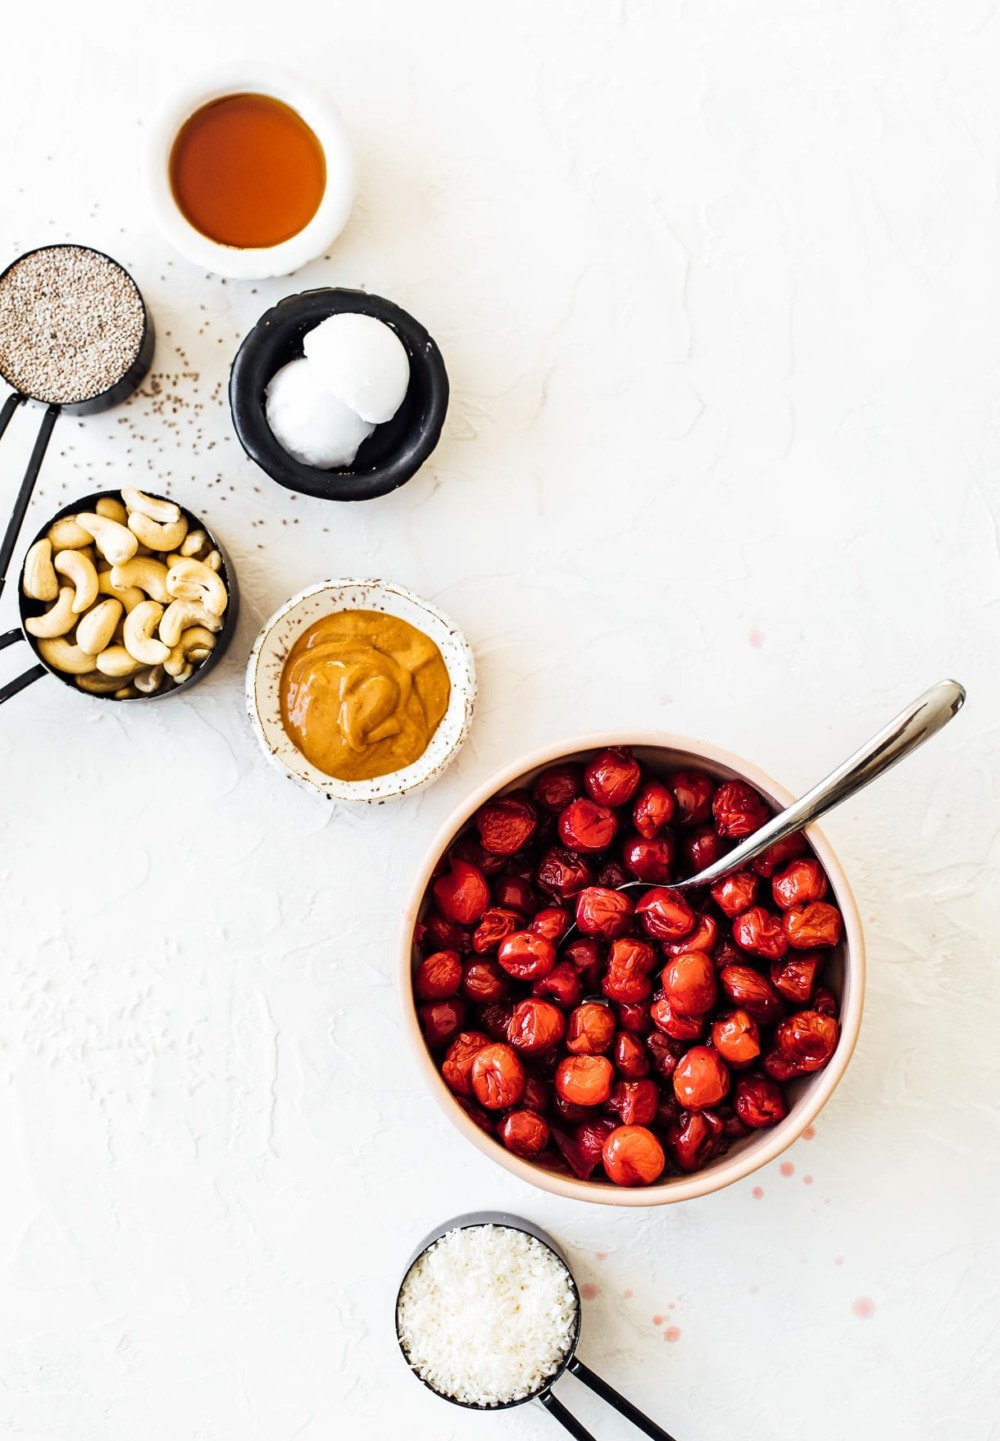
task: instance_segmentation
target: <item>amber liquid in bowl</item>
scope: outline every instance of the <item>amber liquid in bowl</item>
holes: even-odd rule
[[[284,665],[280,682],[280,705],[283,728],[301,753],[322,773],[345,781],[362,781],[399,771],[422,756],[447,711],[451,689],[449,673],[437,645],[423,632],[399,618],[381,612],[358,610],[336,612],[315,622],[295,642]]]
[[[272,247],[293,237],[306,227],[318,211],[326,186],[326,159],[319,139],[298,113],[285,103],[265,94],[242,93],[225,96],[200,107],[181,126],[170,153],[169,174],[172,193],[181,212],[193,227],[217,244],[243,249]]]

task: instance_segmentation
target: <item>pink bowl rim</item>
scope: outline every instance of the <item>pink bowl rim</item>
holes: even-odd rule
[[[446,1087],[422,1038],[412,990],[412,937],[421,904],[434,867],[446,847],[485,801],[526,774],[566,757],[612,745],[671,750],[731,771],[748,780],[782,808],[794,801],[794,795],[759,767],[716,745],[669,731],[613,731],[588,734],[540,747],[496,770],[448,815],[428,849],[403,916],[399,986],[404,1025],[419,1068],[433,1096],[455,1126],[478,1150],[521,1180],[557,1196],[586,1203],[645,1208],[684,1201],[711,1194],[748,1177],[786,1151],[816,1119],[844,1075],[857,1043],[861,1025],[866,977],[866,955],[861,915],[843,867],[823,833],[814,824],[806,829],[809,840],[825,869],[844,919],[844,978],[840,1020],[841,1037],[833,1059],[823,1071],[815,1073],[809,1093],[798,1100],[782,1123],[756,1136],[744,1149],[687,1178],[674,1178],[650,1187],[622,1188],[609,1183],[585,1181],[548,1171],[507,1151],[468,1117]]]

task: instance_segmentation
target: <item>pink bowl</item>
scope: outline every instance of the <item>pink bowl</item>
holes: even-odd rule
[[[445,1084],[424,1041],[418,1021],[412,983],[415,954],[413,931],[423,909],[431,876],[441,856],[483,803],[498,793],[530,785],[538,771],[555,762],[581,759],[605,746],[631,746],[638,759],[657,773],[695,765],[720,780],[745,779],[781,810],[794,799],[791,793],[754,765],[711,744],[663,732],[641,731],[624,733],[601,733],[542,748],[506,767],[481,786],[452,813],[429,848],[404,915],[402,936],[401,995],[404,1023],[429,1090],[461,1133],[479,1150],[523,1180],[558,1196],[600,1204],[641,1207],[693,1199],[719,1190],[750,1175],[785,1151],[813,1122],[843,1076],[855,1048],[861,1024],[865,981],[865,945],[858,907],[842,867],[824,835],[813,825],[805,834],[824,868],[844,922],[844,936],[825,967],[824,980],[840,998],[841,1038],[828,1067],[791,1084],[793,1102],[786,1118],[775,1127],[738,1140],[727,1153],[694,1175],[670,1178],[648,1187],[622,1188],[607,1182],[584,1181],[551,1171],[515,1155],[477,1126],[460,1107]]]

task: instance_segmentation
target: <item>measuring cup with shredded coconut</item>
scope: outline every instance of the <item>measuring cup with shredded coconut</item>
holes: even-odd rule
[[[581,1362],[575,1353],[581,1325],[580,1294],[567,1262],[550,1236],[525,1220],[497,1213],[482,1213],[458,1218],[428,1236],[406,1272],[397,1297],[396,1327],[400,1348],[413,1373],[437,1395],[458,1405],[478,1409],[502,1409],[536,1399],[579,1441],[595,1440],[553,1394],[551,1387],[567,1369],[654,1441],[674,1441],[671,1436]]]

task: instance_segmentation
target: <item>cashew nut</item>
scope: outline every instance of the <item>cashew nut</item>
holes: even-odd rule
[[[179,642],[182,632],[191,627],[203,627],[213,633],[220,631],[223,623],[220,617],[214,615],[195,602],[184,599],[177,599],[169,605],[163,615],[159,628],[160,639],[171,649]]]
[[[155,551],[164,552],[176,550],[185,538],[188,529],[187,520],[181,515],[176,521],[161,525],[139,511],[131,511],[128,522],[129,528],[138,541]]]
[[[189,532],[182,543],[180,549],[181,555],[185,557],[197,557],[208,542],[205,531],[199,528]]]
[[[167,588],[167,567],[151,557],[135,557],[123,564],[114,566],[111,572],[111,585],[118,589],[138,588],[146,593],[148,597],[164,605],[168,605],[172,597]]]
[[[87,610],[97,598],[99,589],[97,571],[92,561],[80,550],[71,550],[58,553],[54,561],[54,567],[57,572],[70,580],[76,590],[72,609],[78,614]]]
[[[79,676],[93,671],[95,667],[95,658],[62,637],[38,639],[38,651],[44,661],[53,668],[65,673]]]
[[[105,696],[113,694],[118,698],[121,687],[121,679],[104,675],[99,672],[94,672],[89,674],[78,676],[76,680],[76,685],[85,692],[96,695]]]
[[[125,609],[126,613],[130,613],[137,605],[147,598],[144,592],[136,587],[118,588],[113,583],[111,569],[99,573],[99,592],[120,601]]]
[[[219,572],[221,569],[222,561],[220,552],[213,548],[204,558],[203,563],[215,572]]]
[[[116,521],[95,513],[83,512],[76,517],[78,523],[93,539],[99,552],[112,564],[121,564],[135,555],[139,542],[130,529]]]
[[[47,538],[43,538],[30,547],[25,558],[23,570],[23,592],[29,598],[41,601],[55,601],[59,593],[59,582],[52,563],[52,544]]]
[[[75,517],[65,517],[54,522],[48,533],[48,538],[55,550],[62,550],[79,549],[92,544],[93,537],[79,525]]]
[[[35,637],[49,639],[67,634],[79,619],[73,609],[74,588],[64,585],[59,591],[57,601],[42,615],[27,618],[24,623],[26,632]]]
[[[184,631],[179,640],[171,649],[170,653],[164,664],[164,668],[169,675],[175,677],[191,662],[201,663],[211,653],[216,643],[215,636],[203,626],[193,626]]]
[[[123,611],[122,603],[118,599],[109,598],[93,606],[80,621],[76,633],[76,643],[82,650],[95,657],[111,644],[117,625]]]
[[[204,628],[195,626],[183,633],[180,642],[188,659],[198,665],[205,660],[215,647],[216,643],[215,636]]]
[[[129,511],[138,513],[155,522],[163,524],[173,524],[181,519],[181,510],[175,503],[149,496],[134,488],[122,487],[121,495]]]
[[[166,581],[167,589],[174,598],[200,601],[209,612],[220,617],[227,607],[228,599],[225,584],[216,572],[195,558],[186,558],[171,567],[167,574]]]
[[[122,525],[127,525],[127,509],[120,501],[110,496],[104,496],[97,500],[95,507],[95,512],[102,517],[113,520]]]
[[[140,668],[140,663],[127,651],[123,645],[112,645],[100,653],[96,658],[96,666],[101,673],[119,680],[133,676]]]
[[[162,684],[164,672],[163,667],[158,665],[148,669],[137,671],[133,678],[133,683],[136,689],[143,694],[147,695],[155,693]]]
[[[127,616],[124,626],[123,639],[126,650],[143,665],[154,665],[164,663],[172,649],[154,635],[164,613],[163,605],[150,600],[141,603]]]
[[[172,676],[173,684],[180,685],[190,678],[194,670],[193,664],[187,663],[177,673]]]

